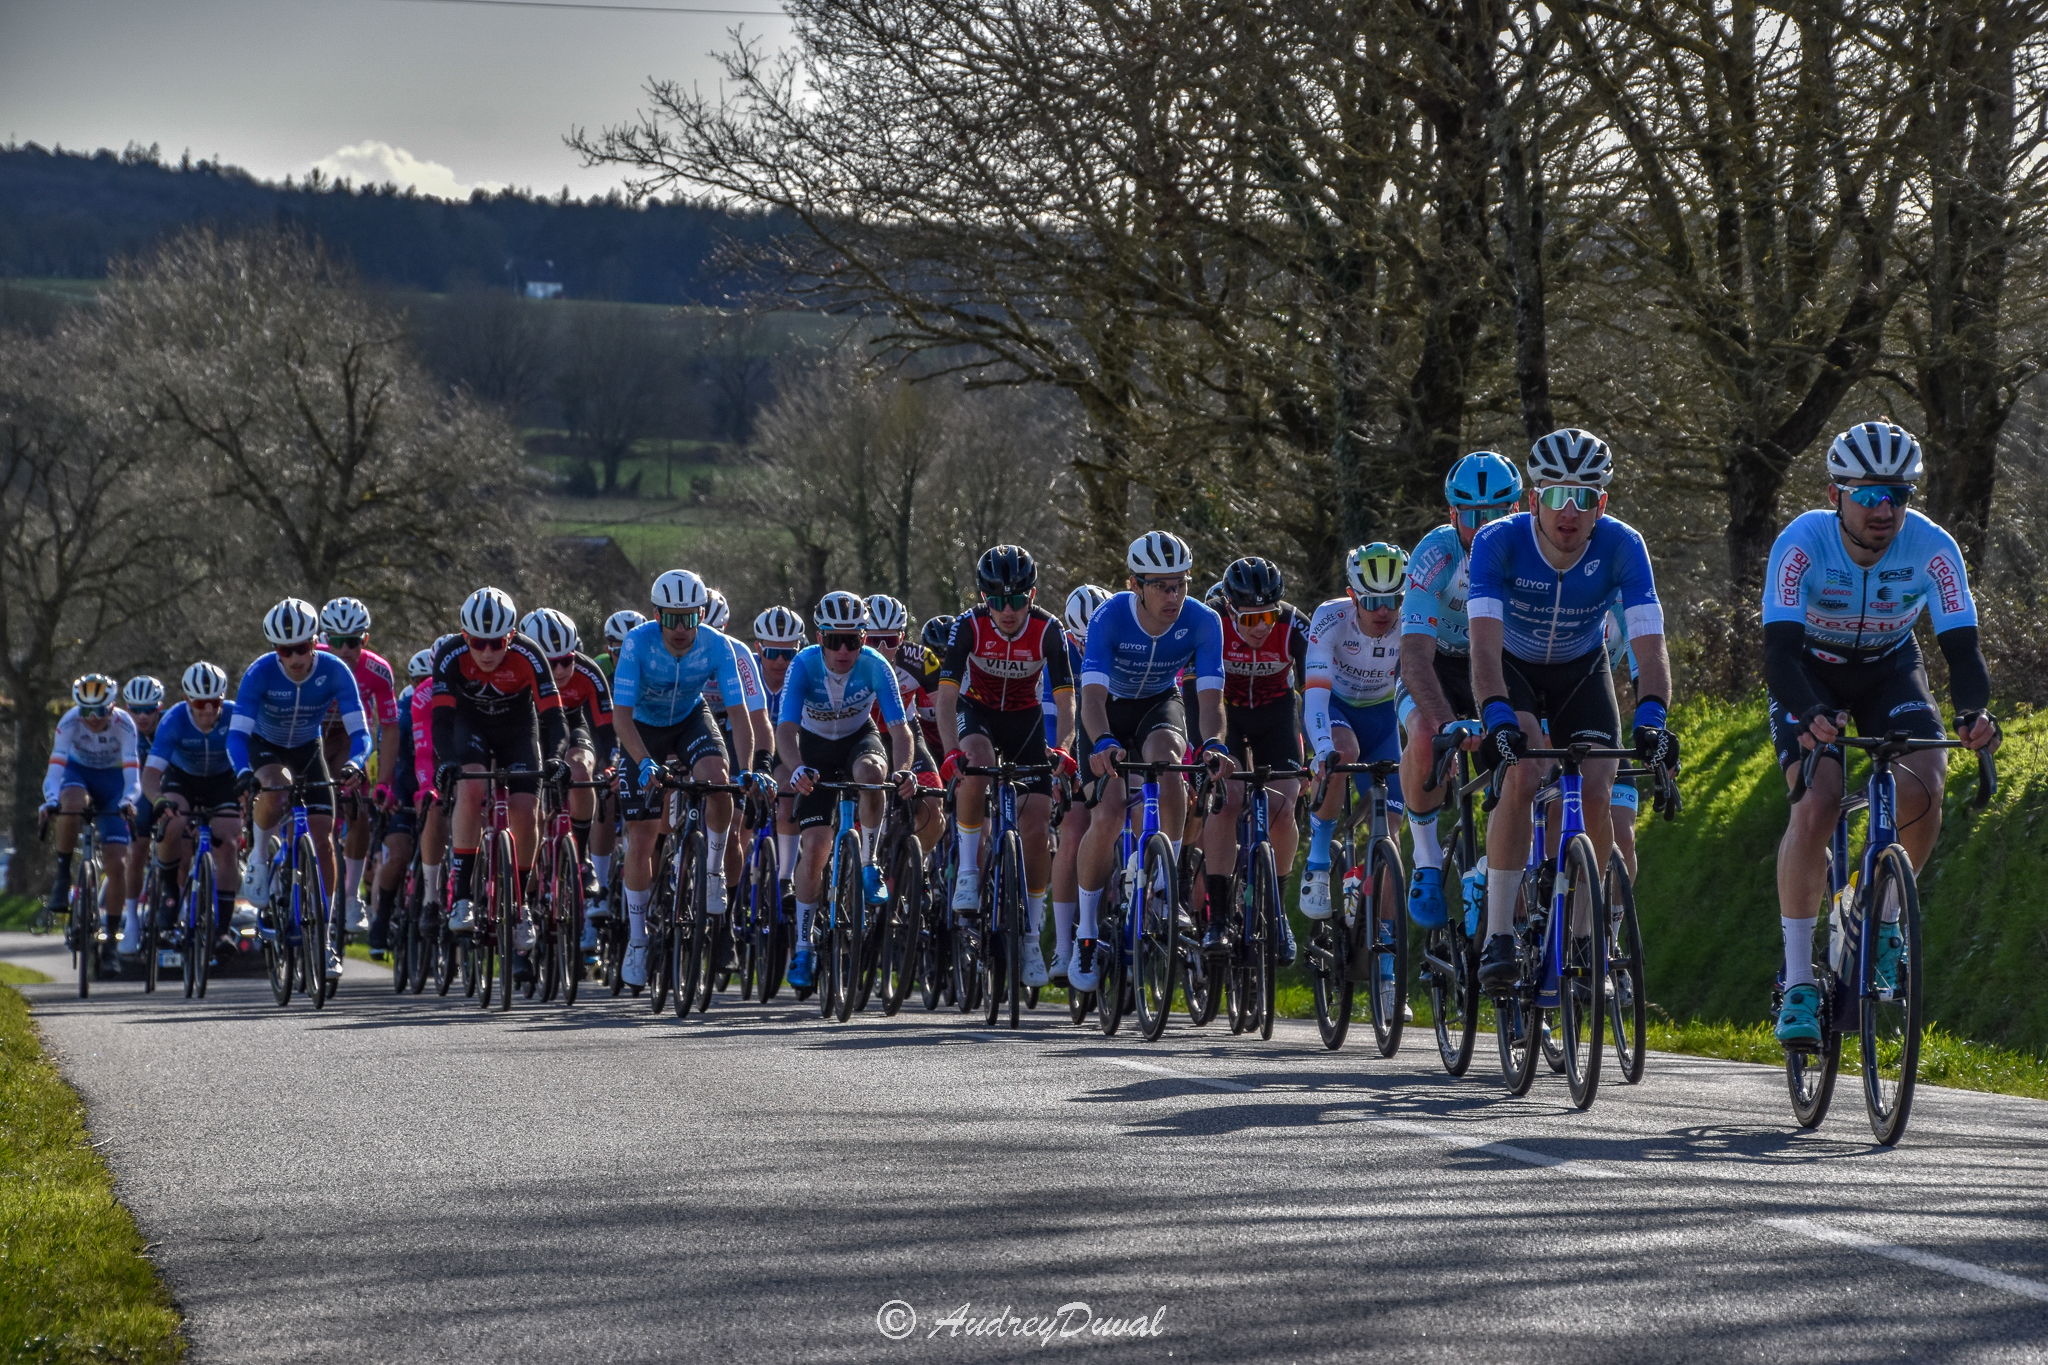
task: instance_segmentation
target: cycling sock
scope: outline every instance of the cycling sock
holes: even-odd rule
[[[429,903],[440,903],[442,898],[444,866],[437,864],[423,864],[423,872],[425,883],[426,898]]]
[[[1078,939],[1093,939],[1099,936],[1099,906],[1105,889],[1088,890],[1084,888],[1079,890],[1078,913],[1076,935]]]
[[[1213,923],[1215,917],[1228,913],[1230,894],[1230,876],[1208,873],[1205,877],[1207,897],[1207,911]]]
[[[253,861],[259,866],[267,869],[275,855],[277,844],[277,834],[276,827],[265,828],[258,825],[254,845]]]
[[[1336,823],[1334,818],[1328,819],[1312,814],[1310,818],[1311,837],[1306,869],[1312,871],[1324,871],[1330,867],[1330,847]]]
[[[785,877],[794,877],[799,854],[799,845],[800,835],[796,833],[783,834],[779,833],[775,836],[779,873]]]
[[[1075,926],[1078,913],[1078,901],[1053,902],[1053,910],[1055,929],[1055,956],[1066,956],[1071,953],[1075,934]]]
[[[863,824],[859,828],[859,832],[862,854],[862,859],[864,864],[873,862],[875,845],[879,832],[878,828],[869,827]]]
[[[591,825],[591,820],[578,820],[571,817],[571,829],[576,841],[577,847],[587,853],[589,848]]]
[[[608,889],[610,868],[613,854],[590,854],[591,867],[600,886]]]
[[[124,900],[122,937],[132,939],[139,936],[141,929],[141,918],[139,910],[139,901],[135,899]]]
[[[723,878],[725,869],[725,854],[728,838],[728,831],[707,831],[707,869],[710,876]]]
[[[1443,855],[1437,832],[1439,809],[1426,812],[1408,812],[1408,821],[1413,843],[1414,866],[1438,869],[1442,867]]]
[[[453,880],[453,899],[459,901],[469,899],[471,892],[471,871],[476,850],[472,849],[458,849],[453,852],[450,866]]]
[[[811,946],[811,926],[818,906],[814,903],[806,903],[799,901],[797,905],[797,943],[798,951],[808,951]]]
[[[1780,917],[1784,943],[1785,983],[1787,987],[1814,984],[1812,956],[1815,919],[1797,919]]]
[[[1487,882],[1487,933],[1489,937],[1498,934],[1512,934],[1516,899],[1518,895],[1521,872],[1519,868],[1502,869],[1489,864]]]
[[[644,946],[647,938],[646,929],[647,907],[651,899],[653,887],[649,887],[636,891],[630,889],[626,891],[627,916],[629,923],[629,943],[633,946]]]
[[[1182,852],[1182,840],[1169,838],[1170,851],[1176,867],[1179,865]]]
[[[397,892],[396,888],[379,888],[377,892],[376,912],[380,918],[388,919],[392,913]]]
[[[344,857],[345,874],[343,888],[345,905],[354,905],[359,899],[366,859]]]
[[[1042,934],[1046,897],[1046,893],[1042,890],[1035,892],[1027,890],[1025,910],[1025,933],[1031,942],[1036,943]]]
[[[217,892],[215,914],[217,932],[223,934],[231,932],[235,901],[234,896],[229,893]]]
[[[958,866],[965,873],[972,874],[978,867],[978,852],[982,831],[979,825],[970,828],[962,823],[958,831]]]

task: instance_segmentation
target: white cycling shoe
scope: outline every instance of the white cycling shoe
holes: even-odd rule
[[[710,918],[717,919],[724,917],[727,907],[727,890],[725,877],[722,871],[708,873],[706,879],[706,890],[707,910]]]
[[[351,934],[366,934],[369,928],[368,907],[362,900],[354,900],[348,903],[345,917],[346,931]]]
[[[537,938],[537,932],[534,925],[529,919],[521,918],[514,925],[514,950],[519,953],[530,953],[534,948]]]
[[[621,965],[621,978],[625,984],[635,987],[645,987],[647,980],[648,946],[644,944],[629,945]]]
[[[471,900],[466,899],[455,901],[448,916],[447,927],[450,933],[459,934],[472,932],[474,927],[474,917]]]
[[[1050,983],[1067,984],[1069,980],[1070,965],[1073,957],[1073,950],[1071,945],[1064,951],[1056,951],[1049,965],[1048,974]]]
[[[1096,939],[1081,939],[1076,942],[1073,961],[1069,969],[1068,980],[1072,988],[1087,991],[1096,990],[1099,984],[1099,978],[1096,968],[1096,959],[1101,947]]]
[[[1049,981],[1049,971],[1044,957],[1042,945],[1036,942],[1025,942],[1021,966],[1021,980],[1025,987],[1045,987]]]
[[[1306,870],[1302,875],[1299,894],[1299,907],[1305,918],[1318,921],[1330,919],[1332,911],[1330,891],[1330,869]]]
[[[327,947],[325,970],[326,979],[331,982],[341,980],[344,971],[342,954],[337,946],[331,944]]]
[[[971,874],[962,868],[958,874],[951,901],[951,908],[957,912],[972,912],[980,907],[980,889],[978,872]]]

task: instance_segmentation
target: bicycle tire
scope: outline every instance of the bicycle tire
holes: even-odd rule
[[[1151,1043],[1163,1036],[1171,1011],[1173,993],[1179,972],[1178,922],[1178,865],[1165,834],[1156,832],[1147,839],[1141,867],[1142,894],[1135,897],[1140,905],[1138,931],[1134,946],[1133,983],[1140,1036]]]
[[[1308,957],[1312,991],[1320,1037],[1326,1050],[1339,1050],[1345,1044],[1355,1003],[1355,984],[1348,977],[1347,966],[1351,953],[1350,937],[1341,919],[1333,914],[1330,918],[1315,922],[1310,937]]]
[[[788,907],[782,895],[778,861],[772,841],[762,840],[761,849],[765,878],[757,883],[756,914],[763,922],[763,947],[757,994],[764,1005],[776,997],[785,983],[787,967],[791,956],[791,926],[788,919]]]
[[[188,996],[204,999],[209,985],[213,955],[217,938],[218,876],[211,855],[201,858],[195,852],[195,865],[192,879],[196,884],[197,912],[195,916],[194,935],[197,941],[187,959]]]
[[[1608,916],[1601,893],[1604,877],[1589,837],[1583,833],[1574,835],[1563,851],[1559,872],[1564,888],[1564,923],[1556,930],[1564,935],[1566,970],[1587,975],[1560,977],[1558,1015],[1568,1086],[1574,1106],[1583,1111],[1590,1108],[1597,1098],[1606,1043],[1602,1033],[1610,1010],[1604,994],[1607,980],[1606,952]],[[1586,963],[1576,961],[1583,946]],[[1586,934],[1576,932],[1580,924],[1586,925]]]
[[[81,869],[80,881],[85,883],[83,891],[75,884],[72,890],[71,920],[77,945],[75,958],[78,969],[79,998],[89,998],[91,982],[97,977],[99,918],[99,888],[86,873],[88,866]]]
[[[1389,837],[1374,842],[1368,852],[1368,877],[1361,883],[1359,907],[1372,941],[1373,980],[1368,992],[1369,1014],[1379,1055],[1392,1058],[1398,1051],[1404,1033],[1409,984],[1408,959],[1408,924],[1405,908],[1406,877],[1397,846]],[[1379,985],[1390,974],[1394,991],[1384,992]],[[1391,962],[1391,974],[1383,966]],[[1384,937],[1379,927],[1388,926]]]
[[[1014,1032],[1019,1026],[1026,993],[1022,972],[1027,938],[1025,874],[1021,838],[1015,828],[1006,831],[1000,851],[998,865],[1001,870],[1001,900],[1005,926],[1004,943],[1004,975],[1010,1027]]]
[[[323,1009],[329,995],[325,974],[325,957],[329,926],[316,846],[309,833],[295,839],[292,879],[300,926],[300,965],[304,992],[316,1010]]]
[[[161,893],[160,877],[154,852],[145,852],[146,865],[138,898],[139,938],[145,995],[154,993],[159,983],[161,966],[157,920],[157,903]]]
[[[1230,915],[1233,931],[1229,954],[1224,960],[1219,986],[1224,994],[1222,1012],[1232,1037],[1257,1027],[1261,939],[1254,903],[1258,895],[1247,882],[1242,871],[1233,871],[1225,914]],[[1245,854],[1254,870],[1250,876],[1256,881],[1256,849]]]
[[[718,986],[724,952],[728,940],[725,932],[728,921],[711,913],[708,893],[712,869],[708,857],[708,838],[701,826],[695,835],[699,850],[695,861],[698,869],[694,890],[692,916],[693,976],[694,992],[691,1006],[699,1014],[706,1012]]]
[[[740,1000],[753,1000],[765,963],[765,938],[762,925],[758,921],[754,879],[755,862],[751,846],[744,857],[737,885],[729,889],[728,914],[735,924],[734,935],[739,964]]]
[[[673,836],[665,830],[657,839],[654,853],[652,894],[646,919],[647,979],[646,987],[651,1012],[658,1015],[666,1010],[672,982],[672,936],[677,888],[671,852]]]
[[[1207,917],[1217,911],[1206,903],[1206,860],[1201,848],[1188,844],[1183,846],[1178,870],[1177,895],[1176,939],[1179,944],[1181,992],[1190,1024],[1196,1027],[1205,1026],[1214,1020],[1222,1003],[1223,983],[1202,950]],[[1203,894],[1203,923],[1197,923],[1190,907],[1196,890]],[[1180,942],[1183,924],[1190,942]]]
[[[891,872],[891,884],[895,895],[887,921],[881,966],[884,1015],[893,1016],[899,1012],[919,974],[921,933],[925,912],[924,853],[918,836],[906,830],[898,844]]]
[[[1864,907],[1862,938],[1873,945],[1887,905],[1896,904],[1902,948],[1892,979],[1887,983],[1874,952],[1864,953],[1860,969],[1860,1043],[1866,1108],[1874,1137],[1880,1145],[1894,1146],[1905,1133],[1917,1085],[1917,1069],[1924,1026],[1920,912],[1916,879],[1904,848],[1895,843],[1876,854]]]
[[[1445,925],[1429,931],[1425,938],[1425,963],[1432,1016],[1432,1025],[1442,1063],[1448,1075],[1463,1076],[1469,1068],[1476,1040],[1478,1004],[1476,955],[1464,930],[1463,905],[1448,910]],[[1462,882],[1456,856],[1447,851],[1441,867],[1441,881],[1445,887],[1461,887]]]
[[[1262,1041],[1270,1040],[1274,1029],[1277,1006],[1277,981],[1279,970],[1280,917],[1285,915],[1274,851],[1270,843],[1261,841],[1253,851],[1251,900],[1248,927],[1253,936],[1252,950],[1254,997],[1251,1008],[1256,1015],[1256,1028]]]
[[[1121,864],[1112,876],[1101,904],[1096,955],[1097,982],[1096,1003],[1098,1025],[1105,1036],[1116,1036],[1128,1003],[1125,963],[1126,938],[1134,883],[1128,869]]]
[[[707,961],[708,908],[706,902],[706,868],[707,846],[702,826],[691,829],[675,862],[676,893],[672,935],[673,1003],[676,1018],[684,1018],[696,1007],[701,975]]]
[[[583,895],[583,881],[580,851],[572,834],[564,834],[557,840],[554,864],[555,890],[551,897],[560,993],[564,1008],[573,1007],[577,1002],[584,965],[582,943],[586,911]]]
[[[1611,850],[1603,893],[1609,925],[1608,955],[1610,1023],[1619,1077],[1625,1084],[1639,1084],[1646,1066],[1647,1000],[1644,984],[1642,938],[1631,881],[1618,851]]]

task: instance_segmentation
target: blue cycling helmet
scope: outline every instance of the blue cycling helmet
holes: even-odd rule
[[[1523,489],[1522,478],[1514,463],[1493,451],[1479,451],[1464,456],[1453,466],[1446,479],[1444,488],[1447,505],[1461,509],[1494,506],[1514,501],[1520,497]]]

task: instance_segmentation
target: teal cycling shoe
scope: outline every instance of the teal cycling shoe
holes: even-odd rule
[[[1781,1005],[1775,1035],[1781,1045],[1818,1047],[1822,1037],[1818,1019],[1820,997],[1816,986],[1809,984],[1798,984],[1787,989]]]

